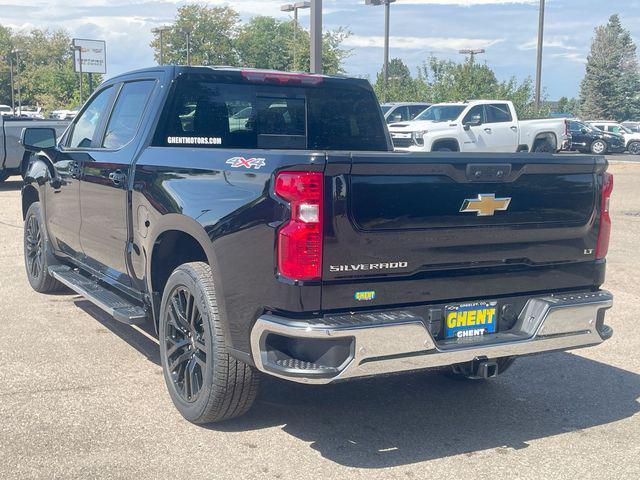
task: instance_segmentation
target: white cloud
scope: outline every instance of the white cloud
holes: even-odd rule
[[[535,4],[539,3],[539,0],[402,0],[403,5],[409,4],[416,5],[440,5],[463,6],[471,7],[475,6],[486,5],[511,4]]]
[[[416,37],[392,36],[390,39],[390,44],[393,49],[422,50],[426,51],[445,50],[456,51],[460,49],[475,48],[486,48],[504,41],[503,39],[479,39],[448,37]],[[384,46],[384,36],[371,36],[353,35],[345,40],[344,45],[348,47],[357,48],[368,48],[366,47],[381,48]]]
[[[578,47],[569,44],[574,39],[570,36],[566,35],[546,35],[543,42],[543,47],[548,48],[554,48],[566,50],[578,50]],[[522,44],[518,46],[518,50],[532,50],[537,49],[537,38],[534,37]]]

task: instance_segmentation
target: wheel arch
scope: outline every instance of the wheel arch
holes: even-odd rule
[[[445,138],[441,138],[437,139],[432,142],[431,151],[436,151],[438,147],[442,147],[449,148],[453,151],[459,152],[460,148],[459,141],[455,138],[451,138],[447,137]]]
[[[151,296],[154,321],[157,327],[159,317],[160,303],[164,287],[169,277],[175,268],[181,264],[196,261],[202,261],[210,264],[213,274],[215,287],[221,313],[224,309],[222,303],[221,282],[218,276],[217,262],[212,243],[203,226],[195,220],[182,214],[169,214],[162,216],[149,238],[147,246],[148,257],[145,274],[147,289]]]
[[[554,152],[558,152],[558,140],[555,132],[549,131],[541,132],[536,135],[533,142],[531,147],[530,152],[533,152],[538,144],[538,142],[545,141],[549,141],[553,148]]]

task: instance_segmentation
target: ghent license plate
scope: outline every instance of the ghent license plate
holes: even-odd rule
[[[445,338],[459,338],[474,337],[496,332],[496,310],[497,302],[476,302],[467,304],[450,305],[445,307]]]

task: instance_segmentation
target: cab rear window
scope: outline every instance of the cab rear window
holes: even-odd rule
[[[341,88],[334,85],[299,87],[216,82],[199,76],[195,78],[184,77],[179,80],[165,109],[154,142],[156,146],[215,148],[340,150],[387,150],[386,138],[377,101],[373,93],[363,88]]]

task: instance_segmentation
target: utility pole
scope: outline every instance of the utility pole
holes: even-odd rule
[[[385,22],[384,45],[383,77],[384,86],[383,97],[383,102],[385,102],[389,78],[389,54],[390,32],[390,5],[397,0],[365,0],[366,5],[378,6],[383,5],[385,6]]]
[[[11,107],[13,112],[15,113],[14,87],[13,74],[13,61],[12,56],[13,55],[9,54],[8,55],[1,57],[0,58],[5,61],[9,62],[10,89],[11,91]]]
[[[322,59],[322,0],[311,0],[311,16],[310,25],[311,47],[311,62],[310,66],[311,73],[320,74],[323,72]]]
[[[542,65],[543,42],[544,34],[544,20],[545,0],[540,0],[538,34],[537,55],[536,74],[535,97],[536,110],[540,108],[541,96],[541,87]]]
[[[193,30],[193,28],[191,27],[183,27],[182,30],[186,37],[186,49],[187,65],[189,66],[191,65],[190,46],[190,37]]]
[[[286,4],[281,6],[281,11],[286,12],[294,12],[294,22],[293,45],[293,69],[294,71],[298,70],[297,63],[297,52],[298,48],[297,41],[297,35],[299,24],[299,16],[298,11],[301,9],[306,9],[311,8],[311,1],[301,1],[293,4]]]
[[[18,102],[18,109],[20,116],[22,113],[22,108],[20,84],[19,74],[20,76],[19,56],[20,50],[18,49],[14,49],[12,53],[15,54],[16,58],[16,82]],[[15,113],[15,106],[14,108],[14,115]]]
[[[159,44],[160,50],[159,61],[159,65],[164,65],[164,32],[172,30],[171,29],[171,27],[166,26],[162,26],[157,28],[152,29],[152,33],[160,35],[159,36]]]
[[[483,54],[486,52],[485,49],[463,49],[458,52],[459,53],[465,55],[470,55],[471,64],[472,62],[473,64],[475,60],[475,56],[479,54]]]

